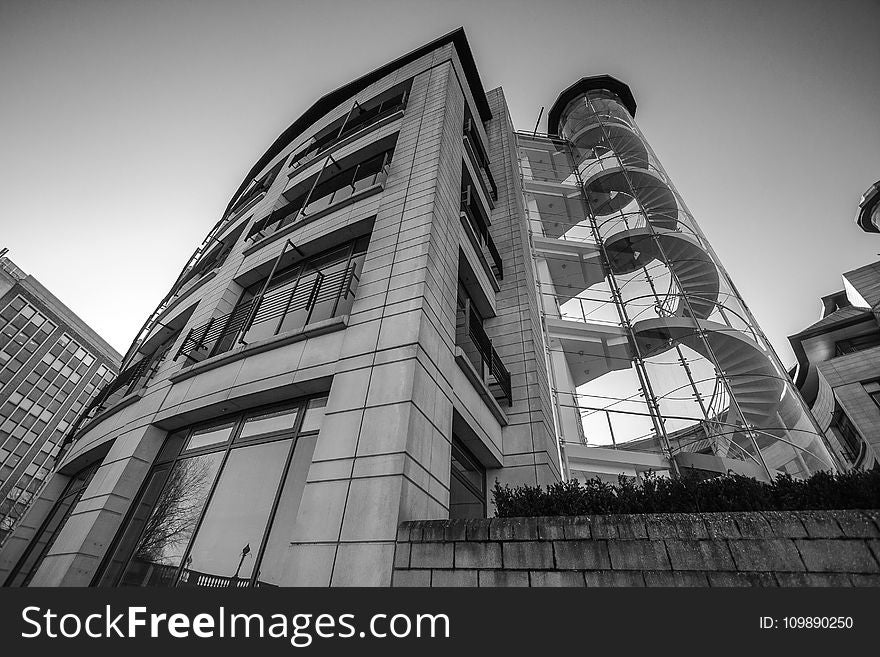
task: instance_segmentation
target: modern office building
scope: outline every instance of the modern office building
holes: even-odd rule
[[[14,529],[48,481],[64,437],[76,419],[95,396],[118,373],[121,356],[32,276],[26,274],[7,257],[0,253],[0,546]]]
[[[389,585],[399,522],[488,515],[493,482],[547,484],[570,475],[636,475],[645,469],[717,473],[734,469],[765,478],[780,471],[800,475],[836,466],[796,391],[633,121],[635,102],[627,86],[607,76],[585,78],[563,93],[549,114],[548,137],[514,132],[501,88],[485,92],[463,30],[456,30],[322,97],[291,125],[252,166],[221,217],[128,351],[120,374],[73,429],[57,475],[0,556],[0,573],[7,585],[192,586]]]

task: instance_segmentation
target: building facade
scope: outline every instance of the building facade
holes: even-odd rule
[[[121,356],[33,277],[22,271],[8,257],[0,256],[0,547],[46,486],[61,449],[64,437],[83,410],[103,387],[118,374]]]
[[[501,89],[485,92],[463,30],[456,30],[322,97],[281,135],[252,167],[228,207],[128,351],[121,372],[77,423],[44,502],[0,554],[0,573],[7,585],[196,586],[389,585],[399,523],[409,520],[487,517],[492,483],[549,484],[577,472],[636,475],[641,469],[726,471],[735,466],[761,477],[783,470],[798,475],[835,466],[795,391],[774,375],[777,361],[709,248],[664,176],[661,208],[676,217],[659,223],[645,206],[641,224],[607,220],[612,214],[630,216],[649,198],[606,177],[597,184],[585,158],[628,157],[636,132],[625,86],[609,77],[590,78],[564,93],[550,114],[550,138],[515,133]],[[623,275],[662,266],[672,271],[665,281],[700,280],[664,297],[650,326],[621,314],[646,305],[621,293]],[[656,390],[671,351],[683,373],[703,367],[691,393],[710,404],[706,413],[682,421],[676,393]],[[624,435],[590,424],[582,387],[604,376],[605,400],[616,394],[626,404],[603,413],[633,416]],[[601,289],[615,294],[602,301],[618,318],[571,323],[560,300],[586,302]],[[633,135],[599,143],[584,111],[597,99]],[[627,159],[621,177],[631,182],[639,163]],[[645,144],[639,162],[661,173]],[[641,409],[632,398],[632,376],[643,395]]]
[[[794,379],[817,421],[845,468],[872,468],[880,464],[880,313],[880,261],[843,274],[844,290],[823,297],[821,319],[789,339],[798,361],[794,374]]]

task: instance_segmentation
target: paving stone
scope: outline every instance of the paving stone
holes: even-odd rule
[[[456,519],[448,521],[446,527],[444,537],[444,541],[461,541],[466,540],[467,519]]]
[[[794,572],[806,570],[792,539],[778,539],[748,540],[728,540],[728,546],[738,569],[742,571],[787,571]]]
[[[849,576],[844,574],[830,573],[776,573],[775,575],[780,587],[848,587],[852,586]]]
[[[448,521],[435,520],[433,521],[425,521],[422,527],[422,541],[428,541],[437,542],[445,540],[446,528]]]
[[[537,519],[538,523],[537,525],[539,537],[543,540],[561,540],[565,538],[564,527],[564,518],[560,517],[542,517]]]
[[[672,523],[677,529],[679,537],[683,539],[707,539],[710,537],[702,515],[694,513],[672,513],[670,514],[663,514],[669,516]]]
[[[845,536],[854,538],[859,537],[867,538],[880,537],[880,530],[869,515],[860,511],[834,511],[832,514],[841,528]]]
[[[431,584],[432,588],[443,587],[478,587],[478,571],[469,569],[457,569],[455,570],[433,570]]]
[[[569,540],[584,539],[591,539],[592,535],[590,517],[584,516],[565,517],[563,524],[564,534],[565,538]]]
[[[557,541],[553,542],[555,557],[556,568],[563,570],[610,569],[611,563],[608,552],[607,541],[601,540],[573,540],[571,541]]]
[[[616,570],[669,570],[671,567],[663,541],[641,540],[614,540],[607,543],[612,566]]]
[[[489,539],[494,540],[534,540],[538,538],[537,523],[537,518],[493,518],[490,523],[489,530]]]
[[[607,516],[608,521],[616,527],[618,539],[648,539],[645,523],[645,518],[643,514],[626,514],[624,515],[611,515]]]
[[[771,538],[775,536],[773,531],[769,523],[761,514],[748,512],[737,512],[731,514],[736,523],[742,537],[745,538]]]
[[[585,581],[583,572],[577,571],[530,571],[530,587],[585,587]]]
[[[591,536],[598,539],[613,539],[618,537],[617,526],[610,518],[610,516],[596,515],[588,517],[590,522]]]
[[[780,538],[804,538],[808,536],[806,529],[798,516],[792,512],[786,511],[766,511],[761,514],[769,523],[774,536]]]
[[[480,587],[529,587],[528,571],[483,570],[478,571],[478,581]]]
[[[393,574],[392,583],[393,587],[427,587],[431,585],[431,570],[395,570]]]
[[[455,568],[475,568],[479,569],[502,568],[502,560],[501,547],[499,543],[477,542],[456,542],[454,552]]]
[[[394,563],[394,568],[408,568],[410,563],[410,555],[411,543],[398,543],[395,548]]]
[[[848,540],[818,539],[797,539],[795,543],[804,563],[809,571],[820,572],[875,573],[880,572],[880,567],[872,555],[865,541],[857,539]]]
[[[505,569],[553,569],[554,563],[552,543],[544,541],[519,541],[517,542],[506,542],[502,543],[503,564]]]
[[[585,581],[587,587],[645,587],[644,575],[642,571],[622,571],[599,570],[597,571],[587,571],[584,573]]]
[[[701,515],[706,527],[709,537],[715,539],[723,539],[730,538],[734,539],[741,538],[741,534],[734,519],[731,514],[725,513],[706,513]]]
[[[880,574],[850,574],[849,576],[852,582],[852,585],[858,587],[880,587]]]
[[[795,511],[794,514],[800,519],[804,526],[809,537],[816,538],[834,538],[842,535],[842,531],[833,515],[826,511]]]
[[[486,541],[489,537],[489,528],[491,520],[489,519],[468,519],[466,525],[466,537],[468,541]]]
[[[764,572],[745,573],[743,572],[709,572],[707,575],[711,587],[778,587],[778,583],[772,573]]]
[[[708,587],[709,584],[706,572],[692,571],[644,571],[645,584],[649,587]]]
[[[423,542],[411,544],[410,561],[411,568],[453,568],[453,543],[439,542]]]
[[[671,514],[661,514],[645,514],[645,520],[646,530],[648,538],[653,539],[680,538],[679,529],[677,525],[670,517]]]
[[[725,541],[715,540],[683,540],[669,539],[665,542],[670,561],[673,569],[686,571],[697,570],[736,570],[732,556]]]

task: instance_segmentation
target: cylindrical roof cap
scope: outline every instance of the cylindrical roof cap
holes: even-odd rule
[[[560,120],[562,113],[569,103],[580,95],[597,90],[607,90],[617,95],[631,115],[635,117],[636,109],[636,103],[630,87],[621,81],[609,75],[583,77],[561,93],[549,111],[548,116],[548,134],[558,134]]]

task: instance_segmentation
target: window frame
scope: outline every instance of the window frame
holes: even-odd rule
[[[217,488],[233,450],[290,439],[291,443],[272,501],[260,541],[255,551],[253,571],[245,584],[239,585],[245,588],[256,588],[261,563],[275,520],[280,500],[291,469],[294,453],[301,438],[319,434],[321,428],[303,431],[303,425],[307,411],[314,400],[328,397],[328,391],[299,398],[295,401],[261,406],[197,423],[168,433],[113,540],[91,582],[91,586],[118,588],[136,554],[144,533],[144,529],[155,508],[155,502],[145,518],[145,522],[132,544],[131,552],[120,559],[122,565],[111,581],[103,581],[133,519],[156,473],[163,471],[170,471],[182,460],[218,453],[222,453],[219,465],[177,566],[169,588],[178,588],[188,558],[197,539]],[[292,427],[242,439],[239,434],[248,420],[287,409],[297,409],[297,415]],[[199,431],[213,427],[221,427],[231,423],[232,429],[225,441],[187,450],[185,446],[188,440]],[[163,455],[171,440],[180,440],[180,445]],[[167,478],[160,490],[160,496],[167,483]]]
[[[454,519],[451,512],[452,508],[451,492],[453,479],[481,501],[482,511],[482,517],[486,519],[488,512],[488,505],[487,501],[488,493],[487,470],[484,464],[472,453],[458,436],[454,432],[451,440],[450,463],[450,499],[449,503],[450,519]],[[482,486],[480,490],[465,477],[457,472],[454,466],[456,458],[456,452],[459,452],[457,460],[475,466],[475,471],[479,473]]]

